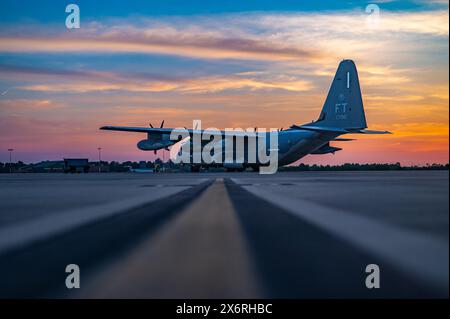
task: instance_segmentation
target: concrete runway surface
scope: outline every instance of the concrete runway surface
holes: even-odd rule
[[[391,172],[286,172],[271,175],[260,175],[255,173],[79,174],[0,174],[0,297],[115,298],[407,298],[430,297],[448,298],[449,275],[449,178],[448,171],[395,171]],[[69,264],[78,264],[81,271],[81,289],[67,289],[65,267]],[[377,264],[380,269],[380,289],[368,289],[365,284],[368,264]]]

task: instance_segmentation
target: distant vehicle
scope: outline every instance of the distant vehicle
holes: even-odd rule
[[[139,164],[139,168],[133,168],[132,167],[131,172],[138,173],[153,173],[156,171],[152,168],[148,168],[145,161],[141,161]]]
[[[334,153],[342,149],[331,145],[330,142],[337,141],[351,141],[352,139],[338,137],[345,134],[390,134],[390,132],[382,131],[366,130],[367,126],[356,65],[352,60],[343,60],[339,65],[335,76],[319,117],[316,121],[301,125],[293,125],[289,128],[278,132],[278,165],[282,166],[290,164],[309,154],[325,154]],[[139,142],[137,146],[140,150],[153,151],[167,148],[183,140],[170,140],[170,135],[174,130],[175,134],[180,129],[163,128],[164,120],[160,128],[146,127],[103,126],[99,129],[108,130],[138,132],[147,133],[148,138]],[[201,166],[222,166],[232,170],[242,170],[249,167],[257,171],[263,163],[251,163],[245,160],[249,157],[247,155],[242,163],[223,163],[202,164],[190,163],[192,171],[199,171]],[[202,134],[201,130],[191,129],[189,132],[191,143],[195,134]],[[223,137],[230,133],[225,131],[219,131],[212,134],[219,134]]]
[[[138,173],[153,173],[155,172],[154,169],[149,168],[147,169],[141,169],[137,168],[139,169],[131,169],[131,172]]]

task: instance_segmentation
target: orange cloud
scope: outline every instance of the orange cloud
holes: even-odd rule
[[[142,53],[175,55],[209,59],[231,59],[258,60],[315,60],[319,54],[311,50],[306,50],[294,47],[275,47],[261,40],[216,38],[201,38],[189,37],[181,34],[175,37],[161,36],[147,36],[132,40],[125,34],[118,36],[108,36],[91,39],[87,38],[6,38],[0,38],[0,51],[5,52],[89,52]]]
[[[18,112],[27,111],[25,112],[34,111],[32,112],[38,111],[55,110],[64,108],[64,105],[50,100],[38,100],[19,99],[0,100],[0,112],[11,112],[20,111]]]

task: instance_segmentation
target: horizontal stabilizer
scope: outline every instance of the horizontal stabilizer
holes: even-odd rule
[[[362,129],[363,130],[351,131],[348,133],[353,133],[370,134],[392,134],[391,132],[387,131],[370,130]]]
[[[315,154],[320,155],[332,153],[333,154],[338,151],[342,150],[342,148],[334,147],[329,145],[329,143],[312,152],[311,154]]]
[[[368,130],[364,129],[349,129],[334,127],[318,126],[312,125],[306,124],[308,125],[303,125],[299,126],[295,125],[291,128],[298,129],[308,130],[326,133],[331,133],[348,134],[346,133],[355,134],[392,134],[391,132],[387,131]],[[336,139],[336,141],[348,141],[353,139]]]
[[[353,141],[357,139],[345,138],[335,138],[330,141],[342,141],[340,142],[347,141]]]
[[[309,125],[305,125],[297,126],[295,125],[291,128],[300,129],[314,131],[326,133],[337,133],[342,134],[349,133],[349,131],[345,129],[336,127],[317,126]]]

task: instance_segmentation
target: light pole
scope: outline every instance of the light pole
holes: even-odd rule
[[[98,153],[99,165],[98,170],[100,174],[101,171],[101,152],[102,148],[100,147],[96,148],[98,149]]]
[[[11,148],[9,150],[8,148],[9,154],[9,165],[10,173],[12,173],[12,152],[15,150]]]
[[[166,171],[165,170],[164,162],[165,158],[165,151],[164,153],[165,149],[162,149],[162,172]]]

